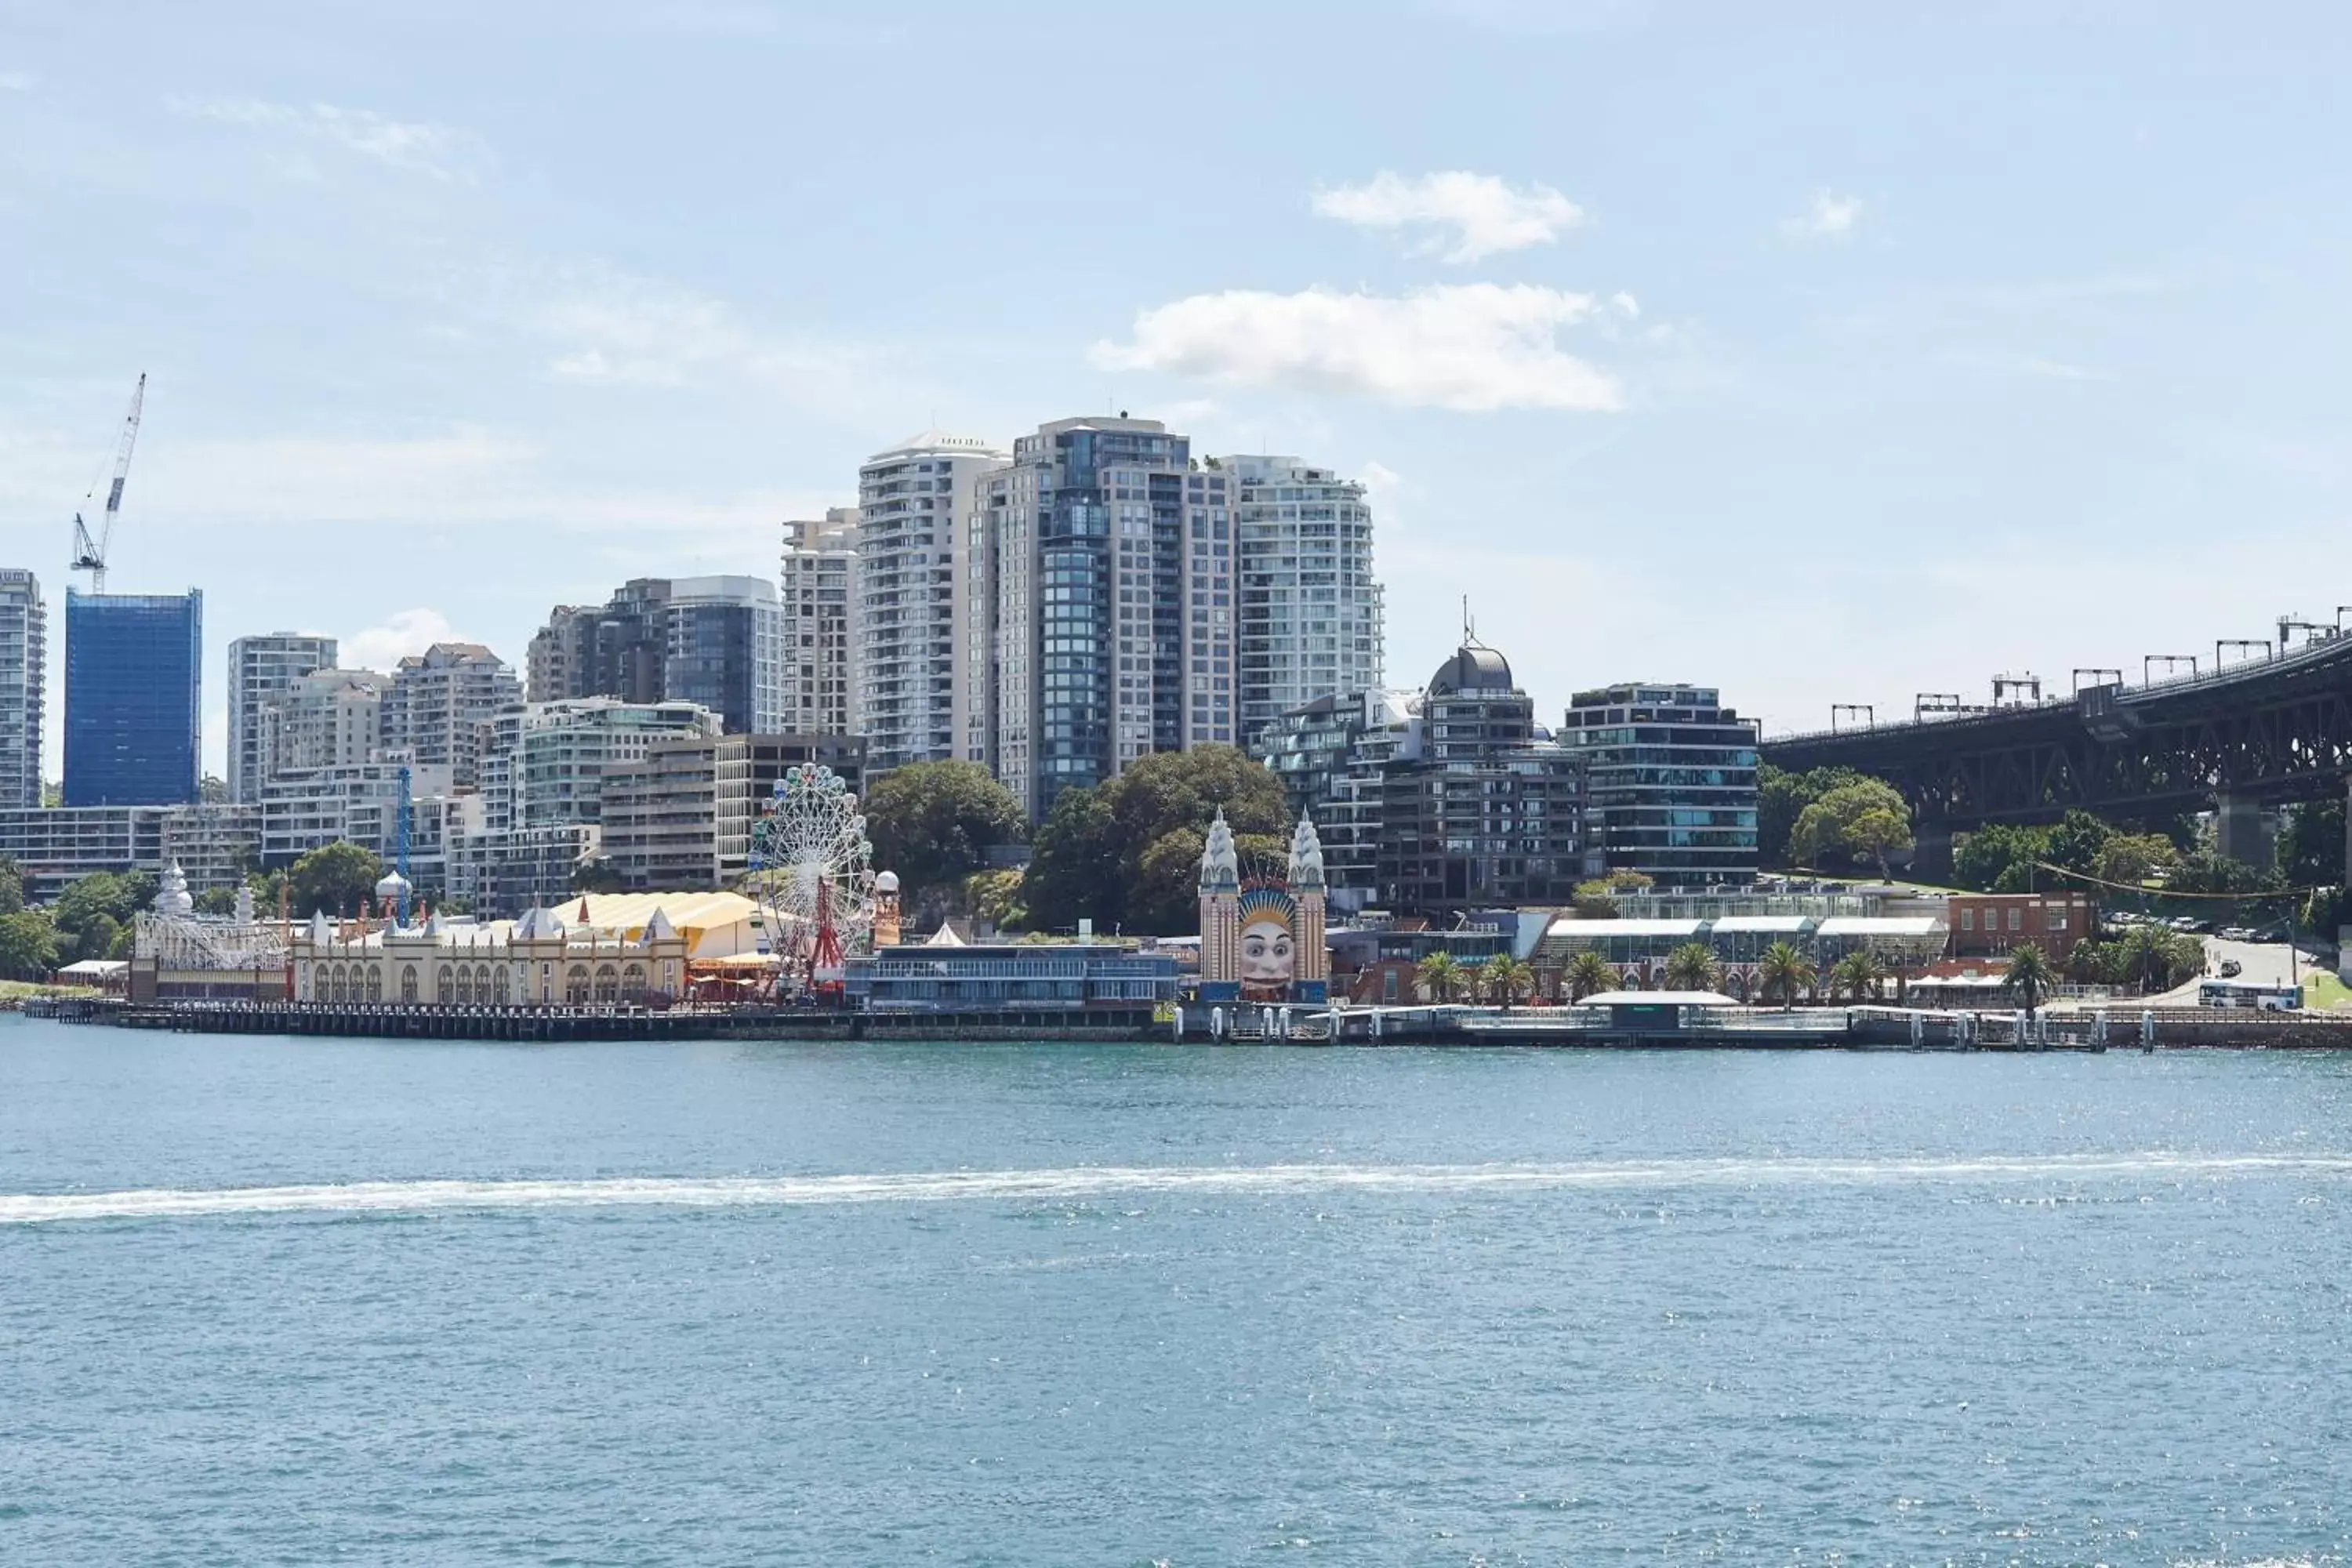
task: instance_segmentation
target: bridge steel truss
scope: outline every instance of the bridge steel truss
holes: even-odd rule
[[[1946,720],[1929,720],[1767,741],[1761,758],[1790,772],[1843,765],[1885,779],[1904,795],[1923,831],[1963,829],[1990,823],[2043,823],[2077,807],[2111,819],[2135,819],[2202,809],[2221,800],[2268,803],[2311,800],[2345,790],[2352,773],[2352,636],[2298,647],[2291,656],[2141,688],[2097,685],[2065,700]]]

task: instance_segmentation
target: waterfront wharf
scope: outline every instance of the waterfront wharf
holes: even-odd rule
[[[1236,1045],[2004,1051],[2215,1048],[2352,1049],[2352,1013],[2266,1013],[2189,1007],[2021,1013],[1928,1011],[1874,1005],[1781,1009],[1739,1007],[1673,1009],[1645,1018],[1606,1008],[1437,1005],[1320,1008],[1182,1005],[1171,1016],[1144,1007],[1011,1012],[882,1012],[774,1005],[650,1008],[625,1004],[511,1006],[184,1001],[137,1004],[116,998],[37,998],[26,1011],[63,1021],[187,1033],[530,1042],[753,1040],[1080,1041]]]
[[[77,1000],[41,1010],[62,1021],[183,1033],[543,1042],[737,1039],[1138,1040],[1152,1037],[1149,1007],[1062,1012],[904,1014],[857,1012],[837,1007],[757,1005],[646,1007],[625,1004],[446,1006],[430,1005],[174,1001],[138,1004],[114,999]]]

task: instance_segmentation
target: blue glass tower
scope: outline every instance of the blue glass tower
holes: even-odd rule
[[[66,599],[64,803],[68,806],[176,804],[198,799],[202,596],[194,588],[181,595],[85,595],[69,588]]]

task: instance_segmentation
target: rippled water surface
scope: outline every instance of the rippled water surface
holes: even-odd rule
[[[2352,1058],[2213,1054],[2005,1057],[876,1046],[538,1047],[164,1037],[0,1021],[0,1563],[2333,1563],[2352,1551]]]

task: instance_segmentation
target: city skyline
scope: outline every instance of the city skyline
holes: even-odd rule
[[[1202,13],[1252,39],[1193,81],[1181,135],[1122,110],[1115,77],[1072,70],[1055,94],[961,117],[951,147],[920,117],[844,138],[866,59],[887,54],[909,94],[936,100],[1042,46],[980,18],[918,5],[883,21],[748,5],[579,9],[564,36],[564,71],[599,88],[595,120],[543,68],[537,25],[427,5],[396,41],[273,15],[151,19],[128,38],[69,11],[16,29],[0,59],[0,140],[45,156],[0,165],[11,230],[0,319],[19,373],[0,394],[0,553],[60,592],[70,519],[141,369],[156,377],[116,548],[116,586],[148,593],[204,585],[218,627],[316,630],[394,656],[445,635],[517,653],[550,603],[590,602],[631,575],[765,572],[773,521],[848,503],[856,465],[900,432],[931,425],[999,439],[1073,410],[1133,408],[1217,451],[1297,451],[1373,484],[1394,668],[1442,658],[1465,592],[1538,692],[1635,675],[1743,670],[1734,699],[1773,731],[1821,724],[1832,701],[1890,703],[2001,670],[2133,662],[2176,634],[2255,635],[2282,609],[2327,615],[2287,574],[2182,571],[2200,552],[2279,563],[2321,547],[2347,501],[2331,300],[2342,174],[2299,124],[2347,54],[2347,21],[2326,11],[2264,34],[2172,6],[2101,29],[2014,12],[1997,26],[1877,18],[1703,26],[1643,5],[1429,4],[1332,13]],[[1046,204],[1019,173],[1066,148],[1072,116],[1097,129],[1108,156],[1167,159],[1182,197],[1154,207],[1072,184]],[[212,771],[228,689],[217,642],[204,672]],[[67,85],[102,47],[114,89],[103,109]],[[1101,17],[1088,50],[1142,47],[1139,18]]]

